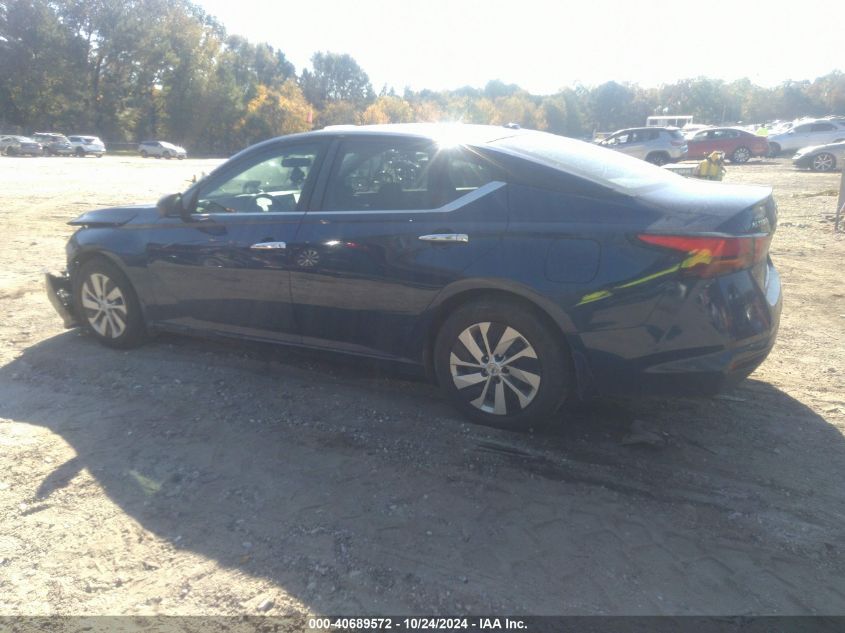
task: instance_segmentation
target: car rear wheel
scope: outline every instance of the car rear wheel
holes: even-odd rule
[[[163,154],[163,156],[164,158],[169,160],[171,157],[171,155],[169,151],[165,151]]]
[[[813,157],[811,164],[812,171],[825,172],[833,170],[836,165],[836,159],[833,154],[826,152],[822,152]]]
[[[776,157],[780,154],[781,148],[779,144],[774,142],[769,142],[769,157]]]
[[[660,166],[667,164],[669,161],[669,156],[664,152],[653,152],[646,157],[646,161],[655,165]]]
[[[751,156],[751,152],[748,148],[744,147],[739,147],[732,153],[731,161],[735,163],[744,163],[748,161]]]
[[[85,151],[81,148],[77,148],[75,151],[75,156],[78,157],[84,157],[85,155]]]
[[[147,151],[146,150],[142,150],[140,153],[141,157],[144,158],[148,158],[149,155]]]
[[[74,289],[75,305],[85,327],[102,343],[108,346],[118,348],[127,348],[135,346],[142,342],[146,334],[146,330],[138,301],[133,288],[123,273],[113,263],[101,258],[96,258],[83,265],[74,279]]]
[[[435,372],[440,386],[454,405],[469,418],[482,424],[513,430],[526,430],[552,424],[569,391],[571,373],[567,356],[562,342],[534,312],[515,302],[487,300],[466,304],[451,314],[442,325],[435,342],[434,357]]]

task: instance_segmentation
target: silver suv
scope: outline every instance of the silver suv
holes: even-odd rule
[[[162,157],[168,159],[175,157],[181,160],[187,157],[185,148],[173,144],[165,141],[144,141],[139,144],[138,150],[141,156],[145,158],[149,156],[155,156],[157,159]]]
[[[685,159],[688,150],[686,140],[679,129],[667,127],[643,127],[619,130],[603,140],[599,141],[600,145],[647,161],[656,165],[660,165]]]
[[[106,150],[105,146],[101,140],[96,136],[80,135],[73,135],[68,137],[70,143],[73,149],[74,156],[83,157],[88,154],[92,154],[98,157],[98,158],[105,154]]]

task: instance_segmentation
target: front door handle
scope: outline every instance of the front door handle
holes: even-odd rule
[[[269,241],[263,242],[256,243],[250,246],[251,249],[256,250],[282,250],[286,249],[286,243],[281,241]]]
[[[419,236],[419,240],[423,241],[441,243],[468,243],[469,239],[468,234],[450,233],[445,233],[441,234],[431,234]]]

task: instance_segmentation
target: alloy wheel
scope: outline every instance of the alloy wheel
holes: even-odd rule
[[[832,170],[835,165],[835,159],[832,154],[825,152],[819,154],[812,159],[812,167],[814,171],[819,171],[823,172]]]
[[[536,351],[524,336],[512,327],[490,322],[480,322],[467,327],[457,338],[452,346],[449,365],[453,383],[459,394],[475,408],[487,413],[504,416],[519,412],[531,404],[538,392],[541,381],[541,370]]]
[[[98,272],[94,272],[86,279],[82,287],[81,302],[86,318],[92,329],[102,337],[115,339],[121,336],[126,329],[128,311],[125,297],[119,286],[107,276]]]
[[[738,147],[734,152],[732,158],[733,162],[740,163],[744,163],[748,161],[751,156],[750,150],[744,147]]]

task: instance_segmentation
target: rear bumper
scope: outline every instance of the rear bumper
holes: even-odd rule
[[[73,306],[71,281],[67,274],[55,275],[46,272],[45,277],[45,283],[47,295],[51,304],[62,319],[65,328],[70,328],[77,327],[79,323],[74,313]]]
[[[768,356],[776,340],[782,306],[781,284],[777,270],[768,263],[762,271],[744,271],[716,279],[702,280],[686,287],[678,281],[675,290],[668,289],[648,321],[640,326],[623,330],[594,332],[580,335],[582,362],[575,361],[579,371],[579,391],[585,395],[711,395],[736,384],[753,372]],[[764,283],[757,282],[763,276]]]

